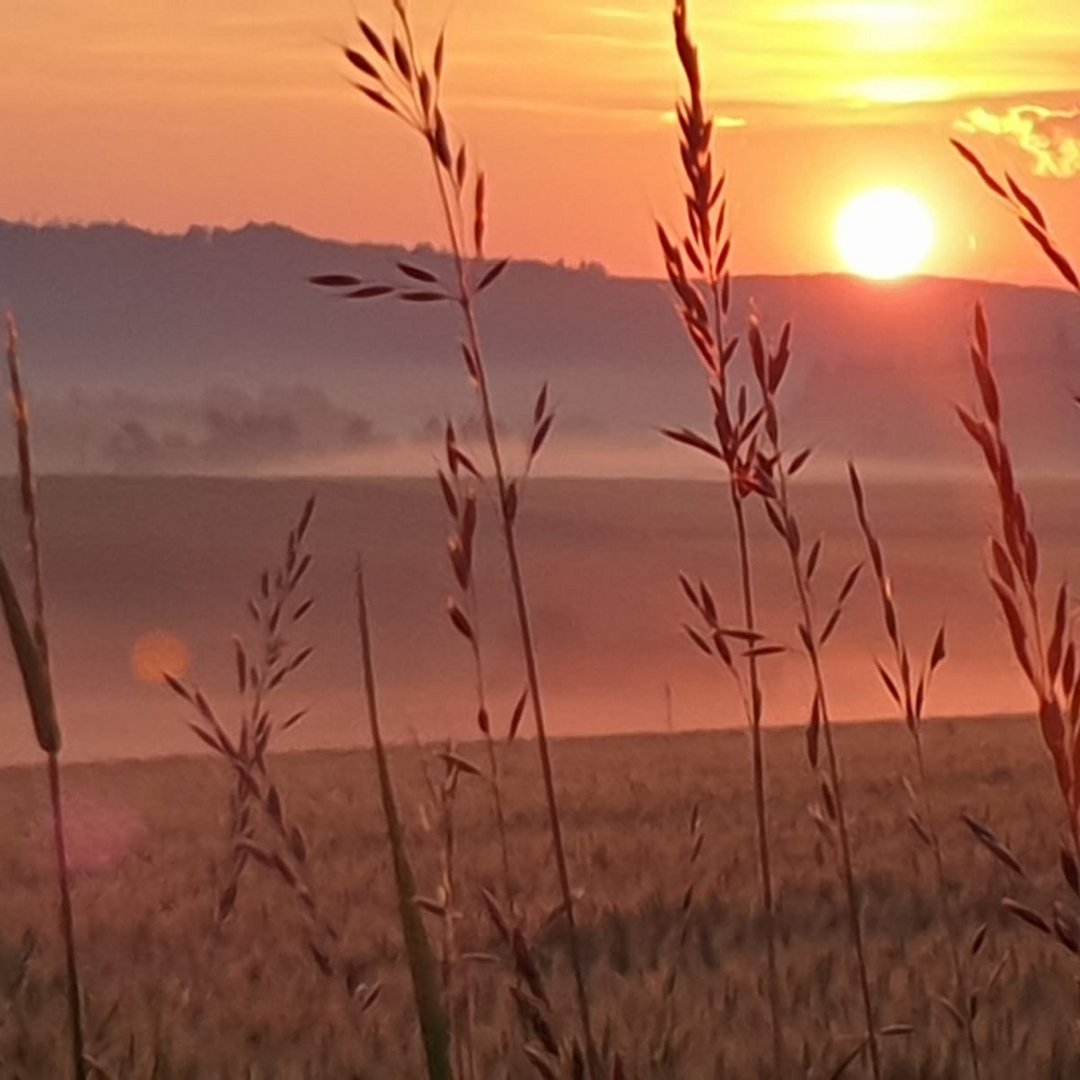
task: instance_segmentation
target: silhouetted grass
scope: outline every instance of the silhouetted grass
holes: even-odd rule
[[[21,506],[26,530],[32,585],[31,616],[27,617],[6,563],[0,556],[0,602],[20,673],[38,745],[46,753],[60,904],[60,927],[65,950],[66,982],[73,1075],[79,1080],[88,1077],[81,992],[71,895],[71,876],[66,851],[62,782],[59,761],[62,739],[57,716],[50,669],[40,537],[40,526],[30,445],[29,407],[22,385],[18,351],[19,339],[14,317],[9,313],[6,318],[6,353],[16,445]]]
[[[906,1029],[894,1025],[879,1029],[864,938],[862,889],[856,870],[840,760],[834,736],[834,723],[823,658],[824,649],[836,629],[863,568],[859,563],[846,574],[824,617],[819,613],[814,581],[821,564],[823,540],[819,539],[806,548],[803,529],[788,486],[809,460],[809,449],[792,450],[785,444],[778,397],[791,360],[791,326],[785,325],[774,348],[768,347],[756,316],[751,318],[749,336],[753,367],[763,403],[762,444],[756,451],[756,475],[770,522],[787,552],[798,612],[797,635],[812,674],[814,688],[807,731],[808,758],[819,777],[822,804],[816,816],[823,833],[836,850],[838,869],[845,893],[847,917],[858,975],[865,1027],[863,1045],[868,1050],[872,1074],[878,1080],[884,1075],[879,1041],[882,1034],[906,1034]],[[824,761],[820,755],[821,742],[825,747]]]
[[[428,1075],[433,1080],[448,1080],[452,1075],[450,1033],[435,961],[417,900],[418,892],[407,851],[380,725],[372,645],[362,565],[358,565],[356,575],[357,607],[366,704],[370,731],[377,766],[379,787],[397,891],[399,912],[424,1048]]]
[[[740,626],[720,626],[716,604],[705,581],[695,586],[683,577],[683,590],[705,624],[705,638],[690,628],[690,636],[704,652],[722,661],[739,690],[750,735],[758,868],[766,936],[766,983],[772,1026],[773,1069],[777,1077],[786,1073],[781,992],[777,963],[776,918],[768,817],[766,762],[763,738],[764,700],[758,663],[765,650],[758,629],[752,560],[746,514],[747,503],[756,494],[753,479],[756,434],[763,414],[748,407],[747,385],[737,383],[733,367],[740,341],[727,329],[731,280],[725,173],[717,175],[712,152],[713,120],[706,107],[697,50],[690,33],[685,0],[676,0],[673,13],[675,45],[687,86],[685,96],[675,108],[680,131],[680,154],[685,180],[686,229],[675,236],[658,224],[658,233],[668,278],[684,328],[705,373],[715,438],[684,429],[663,432],[669,438],[715,459],[724,471],[739,553]]]
[[[485,174],[471,161],[467,145],[455,137],[441,101],[445,38],[440,35],[430,61],[420,56],[404,0],[394,0],[394,25],[388,39],[360,18],[361,48],[345,48],[345,57],[361,81],[356,86],[369,101],[395,116],[420,137],[427,150],[453,264],[453,280],[445,281],[429,269],[411,263],[398,266],[406,285],[370,284],[337,273],[312,277],[313,284],[340,290],[350,299],[371,300],[391,295],[408,304],[450,303],[458,310],[462,335],[460,348],[468,377],[475,391],[496,488],[497,505],[533,719],[571,962],[575,975],[575,995],[585,1059],[590,1076],[598,1080],[600,1064],[576,922],[573,893],[554,776],[534,632],[517,535],[518,516],[527,477],[551,429],[555,415],[549,410],[546,388],[537,397],[525,466],[519,476],[512,476],[499,432],[476,301],[506,270],[507,260],[490,262],[485,256],[487,202]],[[455,460],[479,477],[481,471],[463,449],[452,451]],[[455,626],[468,638],[475,633],[466,615],[457,608]]]
[[[968,952],[972,960],[981,949],[985,929],[975,931],[970,948],[962,950],[951,902],[937,814],[931,800],[923,742],[923,723],[934,675],[946,658],[945,626],[939,629],[925,662],[916,670],[902,627],[891,578],[887,570],[883,546],[872,525],[862,482],[853,463],[849,468],[849,478],[857,516],[876,583],[883,623],[893,656],[892,669],[877,661],[879,675],[911,737],[917,765],[917,787],[907,784],[912,804],[910,820],[916,835],[930,851],[934,866],[939,914],[952,968],[952,993],[945,1003],[965,1035],[972,1075],[977,1080],[980,1076],[979,1052],[974,1027],[978,1004],[967,969]]]

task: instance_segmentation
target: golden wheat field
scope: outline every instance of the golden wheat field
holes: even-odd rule
[[[219,867],[228,857],[227,778],[221,765],[203,758],[76,766],[68,774],[77,919],[88,998],[89,1055],[115,1077],[407,1077],[422,1073],[371,755],[312,751],[273,762],[290,815],[308,839],[316,898],[340,933],[359,982],[384,988],[366,1012],[307,955],[295,897],[273,872],[249,865],[232,918],[218,927],[214,915]],[[625,1056],[628,1076],[755,1076],[767,1072],[767,1032],[744,735],[732,732],[574,740],[555,747],[588,978],[601,1025]],[[1057,806],[1035,730],[1025,719],[934,721],[927,726],[926,747],[958,929],[967,943],[985,923],[989,931],[972,970],[985,983],[975,1025],[986,1077],[1071,1077],[1078,1067],[1075,970],[1061,949],[999,909],[1001,895],[1042,900],[1057,887]],[[908,824],[901,777],[913,768],[907,739],[899,725],[850,725],[840,731],[865,903],[870,968],[884,1023],[912,1026],[884,1044],[889,1077],[960,1075],[959,1028],[936,996],[951,993],[928,856]],[[786,1037],[796,1057],[824,1078],[839,1064],[860,1029],[853,972],[833,861],[807,809],[816,795],[799,730],[769,733]],[[0,795],[5,831],[2,847],[0,1071],[11,1078],[60,1075],[64,1018],[44,783],[38,769],[6,773]],[[513,980],[478,891],[499,874],[487,803],[476,778],[463,777],[457,811],[462,951],[486,954],[465,963],[474,1003],[477,1076],[529,1076],[508,989]],[[512,746],[504,774],[512,866],[559,1024],[573,1025],[560,922],[539,926],[557,902],[532,746]],[[421,891],[435,892],[440,844],[423,772],[434,751],[401,748],[391,754]],[[695,901],[674,994],[674,1038],[666,1061],[659,1059],[664,979],[676,958],[683,889],[696,877]],[[990,824],[1016,853],[1039,888],[1024,884],[993,860],[958,820],[965,811]],[[691,873],[689,823],[693,806],[699,805],[705,846]]]

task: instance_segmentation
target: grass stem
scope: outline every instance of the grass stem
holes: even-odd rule
[[[60,929],[64,946],[73,1074],[76,1080],[85,1080],[88,1074],[85,1052],[84,1022],[71,893],[71,874],[66,852],[59,757],[62,741],[57,715],[50,666],[46,622],[39,518],[30,439],[29,407],[21,380],[18,330],[12,313],[6,315],[6,352],[16,444],[21,505],[27,536],[32,586],[32,618],[28,620],[6,565],[0,559],[0,601],[20,670],[37,740],[46,755],[60,902]]]
[[[379,718],[374,662],[363,569],[359,562],[356,571],[356,600],[366,705],[398,897],[400,918],[409,963],[429,1080],[449,1080],[452,1076],[450,1049],[450,1032],[441,992],[437,964],[415,899],[417,894],[415,880],[407,853]]]

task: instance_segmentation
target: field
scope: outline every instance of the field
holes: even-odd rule
[[[288,754],[273,762],[291,815],[307,836],[318,902],[341,933],[360,980],[384,989],[366,1013],[306,955],[294,896],[273,873],[249,866],[235,913],[220,929],[214,924],[215,882],[227,855],[227,779],[219,763],[197,758],[73,766],[68,775],[77,923],[89,1009],[90,1053],[116,1077],[402,1077],[422,1073],[373,766],[369,752],[322,752]],[[764,1076],[768,1041],[744,736],[728,732],[579,739],[555,745],[591,992],[632,1076]],[[958,816],[965,811],[993,826],[1050,895],[1056,884],[1057,797],[1033,723],[1019,719],[931,721],[925,737],[952,898],[965,942],[986,922],[990,931],[974,967],[984,981],[1002,964],[995,986],[983,995],[976,1024],[986,1077],[1070,1076],[1080,1064],[1075,1027],[1075,974],[1063,951],[999,909],[1002,895],[1032,900],[1032,893],[976,843]],[[914,1026],[885,1044],[889,1077],[963,1075],[957,1027],[934,996],[951,992],[928,858],[908,824],[901,776],[913,768],[907,739],[899,725],[844,725],[839,734],[849,787],[858,865],[863,875],[870,965],[883,1022]],[[787,1040],[818,1076],[828,1076],[852,1045],[860,1021],[842,901],[831,858],[807,809],[816,796],[800,730],[769,732]],[[0,980],[6,988],[0,1019],[0,1072],[9,1077],[51,1077],[62,1072],[64,1013],[46,794],[39,768],[4,772],[0,810],[7,825],[0,851]],[[474,989],[478,1076],[528,1076],[509,992],[512,977],[478,893],[498,872],[488,804],[476,781],[464,776],[458,806],[462,948],[497,956],[467,964]],[[516,743],[507,755],[506,786],[514,876],[534,926],[557,902],[532,746]],[[434,889],[439,846],[422,776],[427,750],[403,747],[392,754],[422,891]],[[667,1066],[654,1060],[663,1019],[662,984],[676,955],[682,893],[689,879],[689,819],[698,804],[705,836],[689,933],[674,992],[675,1056]],[[535,936],[558,1021],[573,1029],[563,938],[557,922]]]
[[[312,706],[310,720],[282,736],[283,750],[355,746],[362,698],[349,576],[358,551],[366,555],[387,735],[393,741],[472,738],[476,733],[466,649],[444,617],[452,579],[444,554],[448,525],[434,479],[266,480],[177,478],[45,477],[40,484],[45,566],[65,761],[187,753],[196,747],[174,698],[132,673],[132,650],[143,635],[161,631],[183,640],[191,657],[190,675],[224,710],[234,695],[229,634],[249,632],[244,606],[261,570],[278,559],[286,530],[311,492],[319,499],[311,531],[311,591],[316,601],[301,634],[317,651],[290,691],[289,707]],[[563,480],[534,477],[522,515],[522,546],[554,732],[565,736],[667,729],[666,684],[676,730],[741,725],[742,712],[728,679],[695,651],[681,631],[689,610],[676,580],[679,571],[710,580],[727,617],[736,618],[735,552],[722,489],[705,481]],[[943,715],[979,715],[1027,710],[1032,699],[1015,662],[983,568],[991,497],[982,478],[928,478],[914,485],[869,475],[865,481],[914,647],[925,648],[942,618],[949,627],[949,658],[935,682],[930,711]],[[789,571],[764,514],[749,514],[758,577],[761,626],[790,651],[768,663],[768,711],[773,723],[804,724],[811,694],[806,665],[795,636]],[[838,717],[859,720],[893,715],[872,663],[887,647],[872,589],[863,582],[828,649]],[[502,731],[522,685],[521,666],[491,504],[481,503],[477,560],[492,707]],[[823,597],[833,592],[850,566],[865,558],[846,484],[829,478],[806,485],[797,497],[806,510],[805,533],[826,537],[819,582]],[[1046,481],[1028,483],[1048,581],[1066,574],[1076,533],[1077,481]],[[0,732],[4,764],[38,761],[14,662],[5,649],[0,652]],[[18,514],[0,516],[0,536],[14,561],[24,542]]]

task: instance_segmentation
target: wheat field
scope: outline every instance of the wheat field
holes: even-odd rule
[[[233,916],[219,928],[214,919],[218,868],[228,855],[225,769],[201,758],[70,767],[67,779],[77,922],[88,1001],[89,1055],[115,1077],[403,1077],[421,1073],[372,760],[368,752],[314,752],[284,756],[273,765],[293,817],[307,836],[319,901],[340,930],[359,981],[384,987],[368,1011],[322,975],[305,951],[296,905],[278,877],[257,866],[247,872]],[[555,743],[589,987],[631,1076],[754,1076],[767,1070],[768,1030],[753,868],[745,735],[731,732],[586,739]],[[935,769],[949,885],[965,941],[985,923],[989,929],[973,970],[982,982],[1001,969],[981,1003],[975,1027],[988,1077],[1071,1076],[1080,1062],[1075,1029],[1075,975],[1060,948],[1000,910],[999,897],[1028,889],[979,846],[958,818],[963,811],[989,823],[1017,854],[1036,883],[1057,887],[1055,805],[1037,735],[1024,719],[932,721],[926,729],[927,754]],[[844,725],[837,735],[846,759],[858,867],[863,877],[869,962],[884,1023],[913,1026],[883,1044],[889,1077],[950,1076],[962,1069],[957,1025],[934,996],[950,992],[929,863],[904,817],[903,775],[914,766],[900,725]],[[786,1039],[817,1076],[829,1076],[851,1046],[859,1024],[855,976],[846,948],[842,897],[808,805],[816,797],[800,730],[769,732]],[[38,771],[18,768],[5,775],[0,804],[7,827],[0,851],[3,1010],[0,1014],[0,1072],[13,1078],[59,1076],[63,1059],[62,966],[54,929],[46,792]],[[479,1076],[529,1076],[508,992],[509,976],[478,891],[499,874],[486,795],[465,777],[458,802],[457,840],[463,880],[461,936],[464,950],[488,955],[467,962],[474,998]],[[515,743],[504,762],[512,870],[534,927],[557,903],[532,747]],[[422,771],[432,751],[402,748],[391,754],[421,890],[434,890],[440,844]],[[689,819],[700,805],[704,843],[689,933],[676,984],[674,1054],[666,1064],[656,1061],[662,983],[674,956],[690,857]],[[558,1020],[571,1024],[570,983],[558,920],[535,934]],[[479,760],[479,747],[465,746],[462,755]]]

